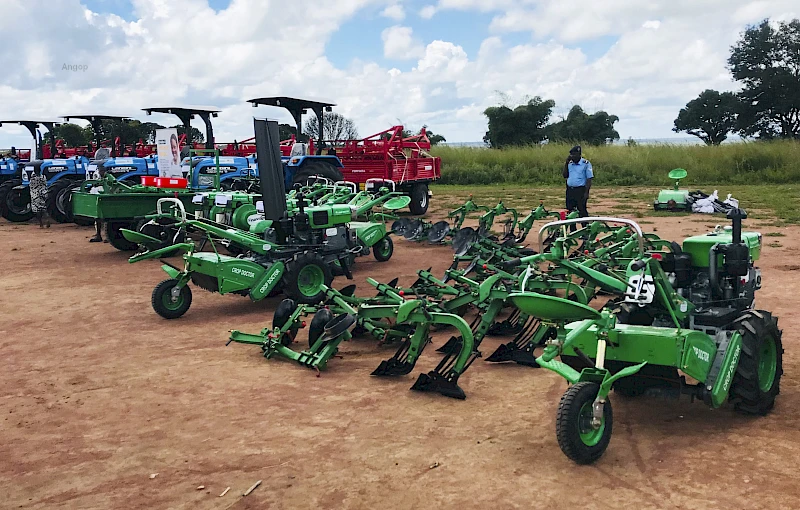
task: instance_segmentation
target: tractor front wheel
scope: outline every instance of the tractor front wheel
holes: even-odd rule
[[[67,223],[72,221],[71,201],[68,200],[74,183],[69,180],[63,179],[55,182],[49,187],[46,202],[48,214],[58,223]]]
[[[386,236],[373,246],[373,254],[375,259],[380,262],[385,262],[391,259],[393,252],[393,241],[388,233]]]
[[[767,311],[747,310],[735,322],[742,339],[740,359],[731,386],[729,397],[736,411],[745,414],[765,415],[773,408],[775,399],[779,392],[779,383],[783,372],[782,365],[782,331],[778,329],[777,320]]]
[[[580,382],[571,386],[564,394],[559,405],[556,423],[556,430],[558,443],[564,454],[578,464],[589,464],[594,462],[602,456],[609,443],[612,431],[613,415],[610,400],[606,399],[603,408],[603,415],[599,428],[592,426],[593,404],[599,390],[599,384],[590,382]]]
[[[310,253],[305,253],[288,263],[285,278],[286,282],[284,288],[286,295],[303,304],[315,304],[321,302],[325,296],[325,290],[322,286],[330,286],[333,280],[333,276],[329,267],[318,254]]]
[[[172,290],[178,283],[178,279],[169,279],[161,282],[153,290],[151,298],[151,303],[154,310],[161,316],[166,319],[175,319],[180,317],[188,311],[192,301],[192,293],[190,288],[186,285],[181,288],[177,297],[172,297]]]
[[[409,206],[411,213],[415,215],[421,215],[427,212],[429,204],[428,187],[428,183],[418,183],[413,185],[410,195],[411,199]]]
[[[25,222],[34,217],[31,205],[30,191],[28,187],[14,189],[21,185],[23,181],[15,179],[7,182],[2,185],[3,190],[0,194],[4,199],[3,210],[5,218],[13,222]]]

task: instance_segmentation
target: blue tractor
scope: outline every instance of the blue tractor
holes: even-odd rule
[[[54,154],[55,144],[53,128],[61,123],[55,121],[33,120],[12,120],[10,121],[0,121],[0,127],[4,124],[18,124],[27,128],[33,138],[34,144],[34,151],[29,161],[13,158],[4,158],[0,171],[3,181],[0,185],[0,212],[7,220],[15,222],[22,222],[30,220],[33,216],[30,204],[29,181],[34,172],[46,175],[48,186],[61,179],[82,179],[88,162],[85,157],[50,159],[43,159],[44,153],[42,143],[42,138],[39,132],[40,127],[44,128],[49,136],[50,148],[50,154]]]
[[[342,181],[344,165],[331,149],[332,153],[323,154],[324,112],[331,111],[335,103],[281,96],[259,98],[247,100],[254,107],[261,105],[285,108],[289,111],[295,122],[298,135],[302,132],[302,117],[309,109],[314,112],[318,120],[318,139],[315,146],[313,138],[310,145],[298,143],[291,148],[289,153],[282,152],[282,160],[284,171],[284,184],[287,191],[291,189],[297,184],[304,184],[315,176],[319,176],[334,182]]]
[[[238,156],[219,156],[219,188],[224,191],[235,190],[246,190],[257,181],[258,174],[255,155],[246,157]],[[217,171],[216,158],[212,156],[191,156],[183,159],[181,164],[185,178],[189,181],[189,187],[199,189],[209,189],[215,187]]]

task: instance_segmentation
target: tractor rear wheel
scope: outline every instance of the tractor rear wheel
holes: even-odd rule
[[[315,304],[321,302],[325,296],[324,286],[330,286],[333,280],[333,276],[329,267],[319,255],[314,253],[305,253],[300,255],[294,260],[287,264],[284,288],[285,294],[300,303],[307,304]]]
[[[767,311],[747,310],[734,323],[742,337],[742,346],[740,360],[732,381],[729,398],[736,411],[746,414],[766,415],[774,406],[775,399],[779,392],[779,383],[783,372],[782,365],[782,331],[778,329],[776,318]]]
[[[71,201],[68,200],[74,183],[70,180],[63,179],[57,181],[50,186],[48,190],[47,201],[47,211],[51,218],[59,223],[66,223],[72,221]]]
[[[132,242],[125,239],[120,230],[123,228],[130,229],[136,227],[130,221],[105,221],[105,234],[108,241],[113,247],[121,251],[133,251],[138,248],[138,244]]]
[[[393,243],[391,238],[389,234],[388,234],[372,247],[374,257],[377,261],[381,262],[385,262],[391,259],[393,252]]]
[[[334,182],[341,181],[343,180],[343,175],[340,169],[330,163],[321,161],[311,161],[298,169],[293,179],[293,184],[298,184],[305,185],[312,176],[318,176],[326,178]]]
[[[180,292],[177,298],[173,299],[171,291],[178,283],[178,279],[169,279],[161,282],[154,288],[151,297],[151,303],[154,310],[161,316],[166,319],[175,319],[180,317],[188,311],[192,301],[192,293],[190,288],[186,285],[180,289]]]
[[[600,427],[596,429],[592,426],[593,403],[599,391],[599,384],[590,382],[580,382],[571,386],[564,394],[559,405],[556,423],[557,439],[560,447],[565,455],[578,464],[589,464],[594,462],[602,456],[609,443],[612,431],[613,415],[610,400],[606,399],[603,408],[603,415]]]
[[[418,183],[413,185],[410,195],[411,197],[411,201],[409,205],[409,208],[412,214],[419,215],[425,214],[427,212],[429,204],[428,189],[428,183]]]
[[[15,222],[25,222],[33,218],[34,214],[31,207],[30,190],[26,187],[19,189],[13,189],[22,184],[22,180],[16,179],[4,183],[1,188],[5,188],[0,194],[3,198],[3,209],[4,217],[10,221]]]

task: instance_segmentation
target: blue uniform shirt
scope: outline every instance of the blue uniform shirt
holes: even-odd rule
[[[568,166],[568,171],[569,175],[566,184],[571,187],[580,187],[585,185],[588,178],[593,178],[593,172],[591,163],[583,157],[578,163],[570,162]]]

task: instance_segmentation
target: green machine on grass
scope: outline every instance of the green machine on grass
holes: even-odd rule
[[[682,168],[676,168],[669,172],[668,177],[675,181],[673,188],[669,189],[661,190],[657,198],[654,202],[654,210],[683,211],[691,211],[690,195],[688,190],[679,188],[680,180],[686,178],[688,174],[686,170]]]
[[[522,312],[541,319],[541,326],[554,332],[535,362],[567,379],[569,387],[560,401],[556,422],[556,433],[560,448],[572,460],[583,465],[598,460],[609,445],[614,421],[609,392],[631,397],[646,394],[678,396],[685,393],[716,409],[728,401],[738,413],[765,415],[773,408],[782,372],[782,334],[772,313],[755,308],[755,293],[761,286],[761,272],[754,264],[760,255],[761,235],[755,232],[741,232],[741,224],[747,213],[736,208],[728,214],[733,227],[688,238],[671,253],[655,253],[644,250],[644,236],[636,223],[626,219],[588,218],[549,223],[542,230],[578,221],[613,221],[629,224],[640,238],[636,256],[628,264],[624,277],[599,267],[603,287],[618,295],[601,310],[559,297],[523,290],[508,296]],[[538,255],[521,259],[521,263],[536,262]]]

